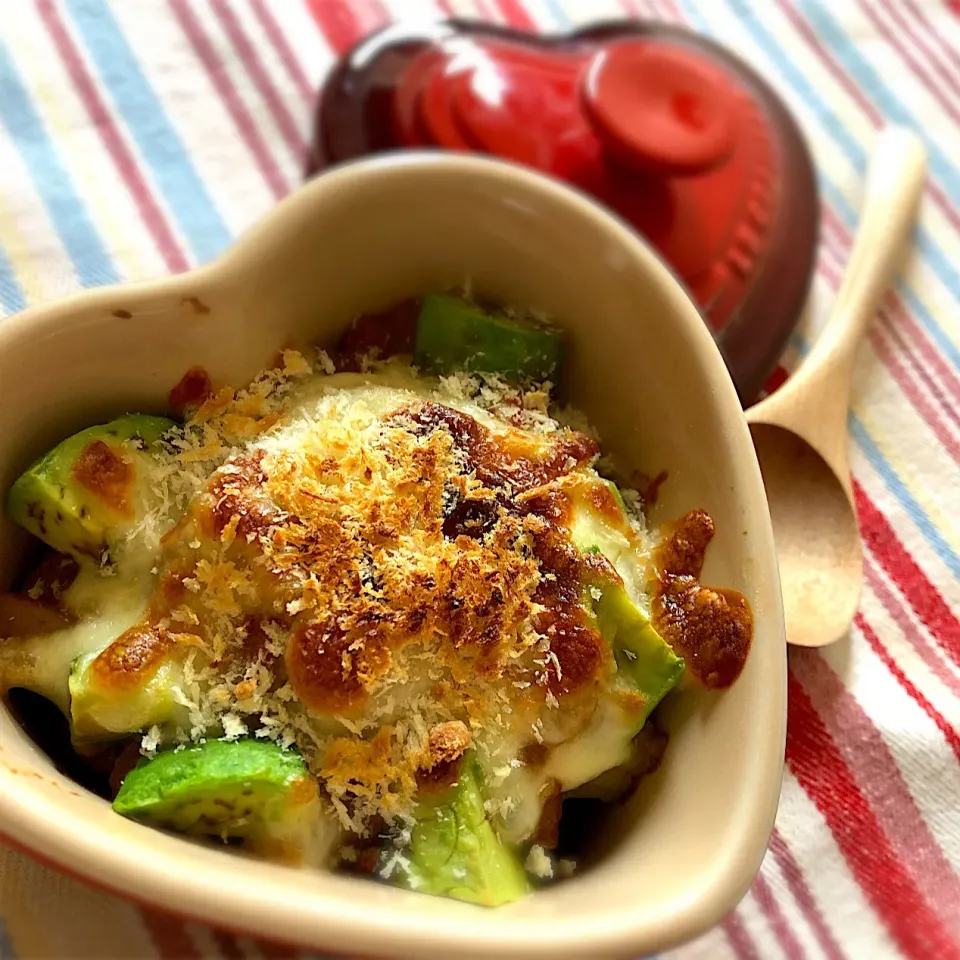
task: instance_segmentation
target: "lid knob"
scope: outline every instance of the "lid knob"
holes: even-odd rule
[[[701,173],[723,162],[734,146],[730,80],[722,70],[681,46],[640,39],[614,43],[599,51],[589,63],[581,81],[580,95],[585,114],[605,147],[619,159],[633,167],[662,176],[687,176]]]

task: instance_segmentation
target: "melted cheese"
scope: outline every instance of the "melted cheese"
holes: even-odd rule
[[[80,620],[74,627],[21,645],[19,668],[3,667],[6,684],[17,677],[68,710],[67,675],[77,657],[92,658],[155,606],[166,585],[177,595],[164,606],[157,628],[190,640],[176,672],[158,672],[156,681],[176,688],[183,715],[172,734],[180,740],[252,730],[286,744],[296,743],[326,787],[344,827],[360,831],[371,816],[405,816],[410,809],[419,767],[429,753],[431,731],[454,722],[470,733],[488,777],[491,808],[507,836],[519,841],[535,830],[549,781],[569,790],[627,759],[629,739],[600,673],[587,677],[586,692],[557,700],[548,684],[561,667],[549,634],[536,631],[538,570],[532,556],[532,526],[519,514],[498,518],[495,537],[441,535],[439,506],[452,487],[461,498],[493,495],[464,465],[451,433],[392,425],[396,412],[436,403],[473,419],[490,438],[533,465],[562,448],[570,433],[546,414],[546,392],[519,393],[466,378],[424,379],[402,363],[388,362],[372,373],[313,375],[285,354],[283,372],[267,373],[243,392],[225,391],[203,404],[152,479],[152,511],[133,529],[112,577],[85,568],[64,599]],[[612,561],[636,604],[646,611],[647,552],[641,532],[627,523],[617,526],[577,500],[572,538],[593,543]],[[561,492],[598,479],[591,465],[569,456],[555,485]],[[549,756],[540,767],[522,763],[523,747],[543,743]],[[376,647],[370,638],[381,612],[392,617]],[[131,701],[127,713],[146,726],[157,721]],[[97,721],[108,729],[119,724],[113,704]],[[447,610],[451,600],[468,606],[462,622]],[[492,610],[499,635],[479,632]],[[263,635],[251,657],[243,652],[256,630]],[[306,659],[301,670],[292,651],[299,644]],[[358,592],[370,591],[370,604],[357,605]],[[307,681],[321,692],[311,701]]]
[[[66,629],[38,637],[4,643],[0,649],[0,678],[4,689],[23,687],[38,693],[53,701],[64,713],[69,714],[68,678],[73,664],[80,658],[97,654],[142,617],[152,585],[145,579],[107,576],[99,569],[91,565],[82,568],[73,585],[64,594],[64,605],[79,618],[75,624]]]

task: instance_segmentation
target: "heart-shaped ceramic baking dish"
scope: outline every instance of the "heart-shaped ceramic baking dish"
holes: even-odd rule
[[[690,691],[675,696],[665,718],[672,737],[663,764],[628,803],[608,813],[593,861],[573,878],[497,911],[411,893],[356,878],[269,865],[139,826],[112,813],[109,804],[62,776],[5,709],[0,708],[0,831],[60,868],[152,905],[240,931],[342,954],[388,957],[626,957],[661,950],[709,927],[736,905],[759,867],[773,823],[780,787],[785,731],[785,644],[773,537],[758,466],[734,388],[712,339],[684,291],[654,254],[630,231],[585,198],[544,177],[506,163],[466,156],[405,153],[352,164],[327,173],[290,196],[219,260],[197,271],[159,282],[100,289],[14,316],[0,324],[0,489],[5,489],[27,462],[69,432],[128,410],[163,412],[168,392],[190,365],[204,365],[217,382],[240,382],[256,373],[283,344],[333,341],[354,314],[470,278],[475,289],[504,302],[542,309],[564,328],[570,345],[565,392],[598,426],[606,447],[634,468],[670,472],[656,509],[665,518],[700,506],[713,515],[718,533],[708,552],[705,581],[743,590],[755,614],[755,640],[743,675],[722,695]],[[4,521],[0,546],[0,584],[9,583],[24,545],[17,531]]]

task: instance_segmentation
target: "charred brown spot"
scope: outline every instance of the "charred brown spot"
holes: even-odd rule
[[[216,475],[208,487],[214,501],[211,510],[214,534],[220,535],[236,517],[235,534],[242,537],[263,535],[281,514],[274,505],[257,495],[268,479],[261,466],[263,451],[238,456]]]
[[[708,688],[722,688],[730,686],[742,671],[752,640],[752,615],[745,597],[737,591],[702,586],[693,576],[663,577],[661,593],[654,603],[654,623],[664,637],[684,659],[692,674]]]
[[[193,366],[187,370],[181,379],[171,390],[168,398],[170,406],[181,418],[190,410],[200,407],[204,401],[213,396],[213,389],[211,380],[206,370],[201,366]]]
[[[445,405],[432,402],[425,402],[398,411],[391,419],[395,426],[410,425],[416,434],[425,435],[441,428],[451,436],[454,446],[462,456],[467,470],[476,474],[477,478],[490,487],[503,487],[518,491],[529,490],[546,484],[596,456],[598,452],[597,444],[584,434],[573,431],[553,441],[544,458],[534,459],[511,452],[508,441],[497,438],[473,417]]]
[[[654,601],[654,624],[663,637],[684,659],[692,675],[709,688],[729,687],[742,672],[752,642],[753,616],[746,598],[736,590],[714,588],[703,585],[698,580],[703,564],[705,552],[714,532],[713,521],[704,511],[692,511],[679,521],[658,549],[656,559],[659,572],[659,589]]]
[[[357,649],[351,649],[356,639],[345,634],[336,623],[310,623],[295,633],[286,651],[285,661],[292,687],[303,703],[314,712],[330,715],[350,712],[362,706],[367,696],[361,677],[370,660],[376,658],[374,637],[367,637],[357,643]],[[383,655],[390,656],[384,649]]]
[[[462,757],[454,759],[442,761],[429,768],[420,768],[416,775],[417,789],[424,794],[437,794],[445,791],[455,785],[460,775]]]
[[[455,760],[462,756],[469,747],[472,741],[472,736],[466,724],[458,720],[454,720],[437,724],[429,731],[425,755],[422,766],[430,769],[442,763],[447,763]]]
[[[249,662],[255,662],[260,656],[271,657],[267,648],[270,639],[264,628],[262,618],[250,616],[244,619],[239,632],[242,637],[242,657]]]
[[[621,524],[623,513],[619,504],[611,489],[605,483],[597,482],[589,486],[586,493],[586,498],[591,507],[600,515],[613,524]]]
[[[413,353],[416,323],[420,308],[419,301],[412,299],[403,301],[381,312],[365,314],[355,319],[340,341],[336,350],[338,369],[355,371],[360,369],[361,358],[368,355],[383,359],[398,355]]]
[[[101,685],[118,689],[131,689],[149,680],[159,667],[173,646],[173,642],[166,633],[154,625],[146,624],[137,624],[126,631],[95,658],[90,667],[94,677]]]
[[[687,514],[674,524],[662,541],[657,552],[656,562],[662,572],[669,575],[699,577],[703,564],[706,550],[714,534],[714,526],[712,518],[704,510],[694,510]]]
[[[126,517],[133,516],[133,509],[129,499],[135,476],[134,465],[102,440],[95,440],[86,446],[73,464],[72,473],[77,482],[112,510]]]
[[[214,532],[219,536],[233,520],[237,517],[236,534],[241,537],[258,536],[266,533],[279,515],[279,511],[267,502],[238,491],[229,491],[220,496],[214,504],[211,510]]]
[[[117,309],[112,312],[113,316],[119,319],[132,319],[132,313],[125,309]]]
[[[537,627],[550,639],[550,649],[556,658],[546,665],[546,688],[557,696],[571,693],[584,687],[598,679],[603,667],[609,660],[608,644],[597,630],[583,622],[577,614],[563,608],[550,610],[539,615]]]
[[[500,504],[493,498],[458,498],[444,518],[442,526],[443,535],[449,539],[455,539],[459,536],[467,536],[478,540],[491,530],[497,520]]]

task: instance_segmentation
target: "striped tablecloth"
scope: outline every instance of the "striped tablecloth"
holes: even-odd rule
[[[849,639],[823,651],[791,651],[787,766],[778,824],[760,875],[744,902],[714,931],[674,954],[674,958],[952,958],[960,956],[960,520],[960,15],[941,0],[117,0],[3,0],[0,16],[0,312],[7,314],[84,287],[181,271],[212,258],[298,182],[316,85],[333,57],[366,31],[395,16],[469,15],[550,31],[595,17],[631,15],[684,23],[720,38],[768,76],[795,110],[816,156],[824,202],[822,239],[810,327],[796,337],[784,362],[786,370],[802,355],[830,306],[857,222],[863,176],[874,133],[888,120],[916,127],[929,143],[931,176],[911,261],[881,309],[858,364],[850,425],[859,516],[867,546],[863,604]],[[290,956],[291,952],[145,913],[4,850],[0,855],[0,955],[13,957]]]

